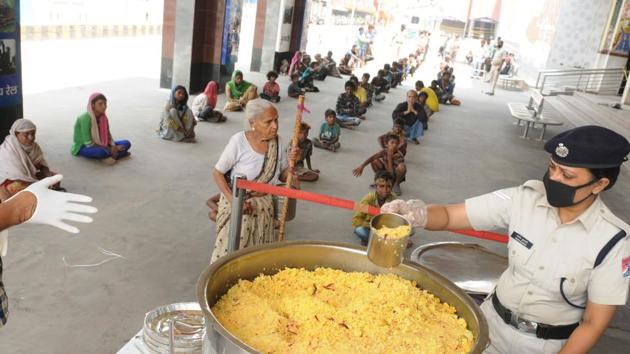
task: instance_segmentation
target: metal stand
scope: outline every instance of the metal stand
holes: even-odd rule
[[[245,190],[241,189],[237,187],[237,181],[241,179],[245,179],[245,176],[239,175],[235,175],[232,179],[232,202],[229,228],[228,243],[228,253],[238,250],[240,245],[240,238],[242,222],[243,206],[244,202]]]

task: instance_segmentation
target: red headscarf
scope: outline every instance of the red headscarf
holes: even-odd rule
[[[110,135],[108,123],[108,119],[105,113],[102,114],[97,118],[92,107],[92,102],[96,97],[101,96],[105,97],[100,93],[95,91],[89,98],[87,106],[87,110],[91,118],[91,130],[92,140],[94,144],[102,146],[109,146],[113,142]]]
[[[217,83],[213,81],[209,81],[203,93],[207,98],[207,104],[212,107],[214,108],[216,107],[217,99],[217,94],[218,90]]]

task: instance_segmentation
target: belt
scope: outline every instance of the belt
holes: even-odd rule
[[[523,319],[518,316],[501,304],[495,292],[492,296],[492,303],[494,308],[497,313],[503,320],[506,324],[510,325],[520,331],[527,333],[535,334],[537,338],[546,339],[552,339],[561,340],[568,339],[572,333],[579,325],[578,323],[556,326],[539,323]]]

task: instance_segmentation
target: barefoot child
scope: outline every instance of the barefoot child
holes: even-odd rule
[[[278,73],[274,71],[268,71],[267,76],[268,81],[263,87],[263,91],[260,96],[262,98],[275,103],[278,103],[280,100],[279,91],[280,93],[280,87],[276,81],[278,77]]]
[[[329,150],[335,152],[339,149],[340,145],[339,139],[340,135],[340,127],[337,123],[335,111],[331,109],[327,109],[325,113],[325,122],[321,125],[320,130],[319,137],[314,139],[313,143],[316,147]]]

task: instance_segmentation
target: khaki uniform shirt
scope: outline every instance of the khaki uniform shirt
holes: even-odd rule
[[[522,186],[505,189],[466,200],[465,204],[469,221],[475,230],[508,228],[509,267],[499,279],[496,290],[500,302],[514,313],[528,320],[551,325],[563,325],[580,322],[584,310],[567,305],[560,292],[560,278],[566,278],[563,287],[565,295],[573,304],[585,306],[587,299],[594,303],[608,305],[622,305],[626,303],[630,277],[626,268],[630,254],[630,242],[627,236],[615,245],[598,267],[593,268],[596,257],[605,244],[622,230],[630,234],[630,227],[614,215],[599,198],[575,220],[562,225],[556,208],[548,204],[543,183],[539,181],[528,181]]]

